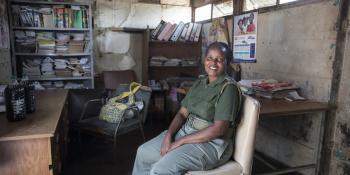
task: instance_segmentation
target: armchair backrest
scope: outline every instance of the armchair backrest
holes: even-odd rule
[[[136,77],[134,71],[132,70],[125,70],[123,71],[103,71],[103,80],[105,89],[110,90],[114,90],[121,84],[129,84],[134,81],[136,81]]]
[[[241,165],[243,170],[244,175],[251,175],[252,162],[254,150],[255,133],[256,133],[259,115],[260,109],[260,103],[255,99],[251,97],[243,95],[243,102],[241,112],[242,117],[239,125],[237,126],[235,138],[235,148],[233,156],[233,159]]]
[[[148,113],[148,109],[149,105],[152,92],[151,88],[146,86],[142,86],[137,92],[135,95],[136,100],[142,100],[144,103],[144,107],[142,113],[142,122],[143,124],[146,120],[147,115]]]

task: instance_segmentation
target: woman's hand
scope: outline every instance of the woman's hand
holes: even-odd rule
[[[168,152],[172,151],[173,150],[182,145],[184,144],[182,143],[181,139],[179,139],[177,140],[173,143],[172,143],[170,148]]]
[[[171,143],[171,135],[167,133],[164,137],[161,147],[160,152],[161,156],[163,156],[169,151],[172,144]]]

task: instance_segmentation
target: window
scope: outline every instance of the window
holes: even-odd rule
[[[243,11],[248,11],[264,7],[270,6],[277,5],[277,1],[275,0],[244,0],[244,4]]]
[[[291,3],[289,2],[299,1],[297,0],[280,0],[280,4]]]
[[[190,0],[160,0],[160,4],[172,5],[183,6],[190,6]]]
[[[206,5],[205,5],[201,7],[196,8],[195,11],[195,22],[202,21],[206,20],[211,19],[211,10],[212,4],[208,4]]]
[[[302,1],[300,0],[279,0],[279,4],[277,0],[244,0],[243,12],[244,11],[248,11],[253,10],[264,7],[272,6],[277,5],[284,4],[297,1]]]
[[[233,1],[229,1],[225,2],[216,4],[213,4],[213,18],[216,18],[224,16],[232,15],[233,13]]]

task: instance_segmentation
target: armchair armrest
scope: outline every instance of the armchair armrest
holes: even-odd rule
[[[96,103],[100,103],[102,107],[103,101],[103,99],[93,99],[91,100],[90,100],[86,102],[85,102],[83,107],[82,112],[79,119],[80,121],[83,120],[84,116],[85,116],[86,110],[89,105],[89,104]]]

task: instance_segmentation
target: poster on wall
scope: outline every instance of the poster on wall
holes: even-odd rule
[[[7,19],[6,10],[6,1],[0,1],[0,49],[7,48],[9,47],[9,40],[8,35],[9,35]]]
[[[256,54],[257,32],[257,23],[258,13],[256,12],[252,12],[250,13],[244,14],[237,16],[236,15],[233,19],[233,30],[234,28],[233,37],[233,52],[234,62],[237,63],[255,63],[256,61]]]

